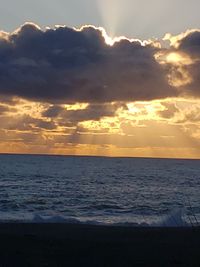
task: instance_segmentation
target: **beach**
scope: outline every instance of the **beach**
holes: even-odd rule
[[[0,266],[82,266],[143,266],[154,267],[159,266],[166,267],[179,266],[196,267],[200,267],[200,228],[162,228],[109,226],[55,223],[34,223],[2,223],[0,226]]]

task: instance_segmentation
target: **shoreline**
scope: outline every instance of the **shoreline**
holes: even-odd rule
[[[129,266],[143,266],[154,267],[159,266],[163,267],[167,266],[171,267],[175,266],[200,267],[200,227],[189,228],[187,227],[172,227],[168,228],[162,227],[134,227],[90,225],[84,224],[46,223],[0,223],[0,266],[92,266],[116,266],[120,266],[124,267]]]

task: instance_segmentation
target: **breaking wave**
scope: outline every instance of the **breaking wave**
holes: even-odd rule
[[[1,218],[0,222],[5,223],[11,222],[12,223],[45,223],[52,223],[73,224],[81,224],[98,225],[111,226],[132,227],[189,227],[194,226],[185,221],[183,209],[178,209],[174,210],[169,214],[163,217],[151,222],[147,222],[143,221],[139,222],[125,222],[127,221],[121,222],[116,222],[112,221],[108,222],[95,220],[86,220],[58,215],[51,216],[45,215],[35,214],[27,216],[28,217],[24,216],[23,218],[12,217],[8,218]]]

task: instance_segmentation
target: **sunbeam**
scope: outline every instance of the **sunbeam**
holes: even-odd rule
[[[110,1],[104,0],[97,0],[97,3],[99,10],[100,15],[102,19],[103,24],[107,31],[111,37],[114,37],[116,34],[117,27],[120,20],[121,13],[120,10],[120,0],[108,0]]]

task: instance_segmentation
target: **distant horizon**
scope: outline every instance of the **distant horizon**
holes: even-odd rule
[[[110,158],[132,159],[161,159],[166,160],[164,159],[171,160],[200,160],[200,158],[177,158],[159,157],[137,157],[131,156],[133,157],[121,156],[112,156],[94,155],[76,155],[70,154],[72,155],[64,154],[42,154],[20,153],[1,153],[0,151],[0,157],[1,155],[5,155],[28,156],[39,156],[62,157],[84,157],[93,158],[91,157],[98,158]]]

